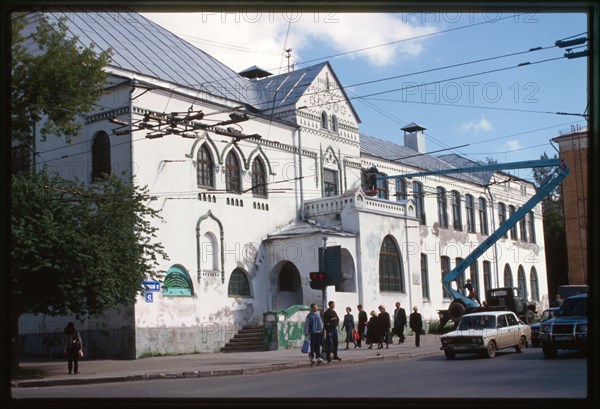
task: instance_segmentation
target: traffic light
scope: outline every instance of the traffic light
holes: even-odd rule
[[[311,272],[310,274],[309,272],[310,283],[310,287],[313,289],[322,289],[326,287],[327,286],[327,282],[326,275],[324,272]]]

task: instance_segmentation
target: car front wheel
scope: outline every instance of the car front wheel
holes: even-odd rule
[[[490,341],[485,352],[485,356],[489,358],[494,358],[496,354],[496,346],[494,341]]]
[[[516,352],[521,353],[522,353],[525,351],[526,347],[526,341],[525,337],[521,337],[518,344],[515,347]]]

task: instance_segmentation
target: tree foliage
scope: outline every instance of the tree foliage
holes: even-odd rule
[[[152,277],[160,259],[167,257],[161,244],[155,241],[157,228],[152,223],[161,219],[159,214],[146,204],[154,197],[148,197],[146,189],[130,187],[115,176],[109,176],[90,185],[41,172],[29,175],[14,176],[12,187],[12,250],[13,307],[20,313],[97,315],[119,304],[132,305],[141,290],[141,281]]]
[[[31,144],[33,140],[34,128],[40,124],[39,132],[42,138],[46,138],[50,134],[64,137],[69,141],[78,134],[81,125],[77,120],[78,114],[92,110],[95,101],[101,96],[108,74],[103,68],[109,63],[111,51],[96,52],[92,44],[86,47],[79,45],[77,37],[68,35],[68,28],[64,19],[55,24],[50,24],[43,14],[37,13],[32,14],[14,13],[12,28],[11,106],[13,138],[23,143]],[[30,21],[38,19],[36,30],[29,34],[23,30]]]
[[[544,229],[544,235],[547,271],[550,290],[554,293],[559,284],[568,284],[568,278],[567,274],[568,268],[565,225],[564,220],[562,185],[559,184],[552,192],[543,199],[542,204],[542,209]],[[548,178],[553,171],[553,169],[542,167],[540,168],[534,168],[534,178],[538,187]],[[547,154],[545,153],[539,157],[543,160],[549,159]],[[555,154],[554,158],[558,158]]]

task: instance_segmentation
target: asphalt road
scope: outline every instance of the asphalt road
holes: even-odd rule
[[[231,399],[264,398],[289,398],[296,399],[319,398],[336,398],[369,399],[373,397],[400,399],[517,399],[551,399],[584,399],[587,395],[587,358],[576,352],[561,351],[557,359],[544,359],[540,348],[528,348],[525,353],[519,354],[513,350],[499,351],[495,359],[488,359],[477,356],[461,355],[449,362],[442,354],[406,360],[385,361],[352,365],[323,365],[281,372],[212,378],[155,380],[87,385],[46,387],[40,388],[12,388],[12,397],[17,400],[26,399],[117,398],[121,402],[131,399],[143,399],[151,405],[163,398],[176,399],[200,399],[223,398]]]

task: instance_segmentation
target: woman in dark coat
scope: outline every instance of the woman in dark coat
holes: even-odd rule
[[[366,311],[364,311],[362,304],[358,304],[357,308],[358,308],[359,313],[358,314],[358,326],[359,338],[357,344],[360,349],[362,345],[362,340],[365,339],[365,329],[367,325],[368,319],[368,317]]]
[[[370,346],[367,348],[372,349],[373,343],[378,343],[378,347],[381,340],[380,326],[378,317],[376,311],[371,311],[371,316],[367,324],[367,336],[366,343]]]
[[[346,310],[346,314],[343,321],[342,330],[346,330],[346,345],[345,350],[349,350],[349,343],[353,343],[355,349],[357,346],[356,341],[353,339],[352,334],[355,329],[354,318],[351,312],[351,308],[347,306]]]
[[[68,373],[71,374],[72,372],[77,375],[78,371],[78,363],[80,355],[80,351],[83,351],[82,341],[81,337],[79,333],[76,329],[73,322],[69,322],[64,330],[64,338],[65,342],[64,349],[64,353],[66,354],[68,362]]]

